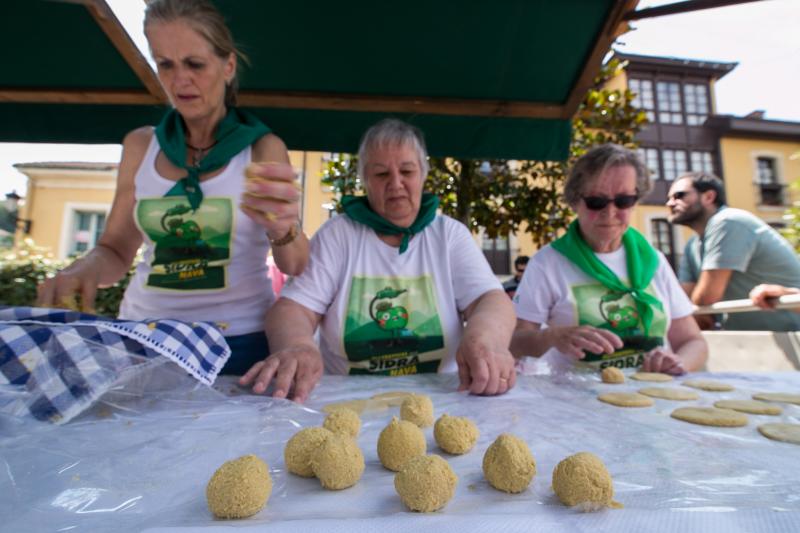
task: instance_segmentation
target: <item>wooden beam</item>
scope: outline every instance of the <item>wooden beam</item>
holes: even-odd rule
[[[629,21],[662,16],[686,13],[701,10],[754,2],[763,0],[686,0],[684,1],[633,11],[626,13],[624,19]]]
[[[596,40],[592,50],[584,63],[584,66],[564,105],[562,118],[571,119],[576,112],[586,93],[592,85],[594,79],[599,72],[604,58],[616,38],[628,30],[627,24],[624,20],[624,15],[634,10],[639,0],[617,0]]]
[[[239,105],[247,107],[260,107],[344,111],[472,116],[557,119],[563,116],[562,106],[530,102],[444,99],[438,98],[392,97],[347,94],[294,93],[246,91],[239,94]],[[165,103],[156,97],[143,91],[110,90],[106,91],[78,90],[69,89],[55,90],[0,88],[0,103],[56,103],[156,105]]]
[[[251,91],[247,91],[239,94],[239,105],[247,107],[266,107],[296,109],[397,113],[526,118],[559,119],[563,114],[563,108],[557,105],[512,101],[463,100],[426,98],[367,96],[363,95],[310,93],[306,94]],[[50,90],[7,88],[0,88],[0,103],[59,103],[156,105],[164,103],[154,96],[142,91],[129,91],[117,90],[101,91],[65,89],[61,90]]]
[[[358,94],[343,94],[249,91],[241,91],[238,97],[239,105],[247,107],[264,107],[344,111],[398,113],[500,117],[557,119],[563,116],[564,112],[561,105],[534,102],[456,99],[428,97],[395,97]]]
[[[50,90],[7,88],[0,88],[0,103],[63,103],[86,104],[121,104],[156,105],[164,103],[157,97],[143,91],[126,91],[122,90],[106,91],[78,90]]]
[[[167,98],[161,86],[157,76],[126,31],[105,0],[77,0],[84,5],[109,39],[143,84],[149,93],[161,102],[166,102]]]

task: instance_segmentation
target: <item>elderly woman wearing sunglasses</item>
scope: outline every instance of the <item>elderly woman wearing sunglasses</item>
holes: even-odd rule
[[[707,358],[707,345],[692,315],[693,308],[663,254],[655,250],[639,232],[629,226],[632,209],[650,187],[646,168],[634,152],[618,145],[606,144],[593,149],[576,162],[564,186],[564,197],[577,215],[564,236],[539,251],[530,261],[515,297],[518,320],[511,347],[515,356],[541,357],[559,370],[575,364],[599,370],[610,366],[673,374],[680,374],[702,368]]]

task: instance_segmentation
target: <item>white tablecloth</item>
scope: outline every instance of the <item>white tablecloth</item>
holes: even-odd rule
[[[746,398],[759,391],[800,393],[800,374],[793,372],[765,374],[694,374],[691,378],[712,378],[732,384],[737,390],[723,393],[702,392],[699,402],[657,401],[651,408],[621,409],[596,401],[599,392],[632,390],[649,385],[631,381],[617,386],[601,384],[595,375],[521,376],[516,389],[501,397],[476,397],[456,392],[457,377],[429,375],[394,378],[324,377],[306,406],[251,395],[223,377],[212,390],[164,367],[105,396],[98,405],[63,427],[4,415],[0,422],[0,531],[293,531],[436,531],[440,532],[497,531],[726,531],[800,531],[800,446],[768,440],[757,432],[757,424],[778,421],[800,423],[800,405],[785,405],[781,417],[749,415],[749,425],[741,428],[700,427],[673,419],[668,414],[679,405],[710,405],[719,398]],[[431,395],[437,417],[444,413],[473,418],[482,433],[474,450],[463,456],[447,456],[436,447],[431,428],[426,429],[429,453],[443,454],[459,477],[455,498],[441,511],[429,514],[408,513],[394,491],[392,473],[382,468],[376,454],[377,435],[399,409],[365,412],[358,442],[367,460],[363,478],[355,487],[341,491],[325,491],[315,479],[304,479],[286,473],[283,461],[283,445],[299,428],[321,425],[325,415],[319,409],[328,402],[360,398],[397,389]],[[275,487],[267,507],[250,520],[216,521],[205,506],[205,485],[215,469],[225,461],[252,452],[268,462]],[[591,451],[602,458],[614,479],[615,497],[625,508],[584,514],[560,505],[550,487],[552,470],[561,459],[580,451]],[[503,431],[526,440],[538,466],[530,489],[514,496],[493,490],[483,479],[480,462],[487,447]]]

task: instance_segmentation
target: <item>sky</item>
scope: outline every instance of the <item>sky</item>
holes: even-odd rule
[[[738,66],[716,84],[717,113],[742,116],[754,110],[764,110],[766,119],[800,121],[800,30],[800,0],[763,0],[763,1],[661,17],[634,22],[634,30],[620,37],[614,47],[621,52],[723,62],[737,62]],[[26,177],[13,168],[13,163],[55,161],[117,162],[121,154],[120,145],[65,145],[0,143],[0,193],[16,192],[24,197],[26,188]],[[129,0],[107,0],[144,54],[149,59],[141,27],[143,3]],[[639,9],[672,2],[676,0],[660,1],[640,0]]]

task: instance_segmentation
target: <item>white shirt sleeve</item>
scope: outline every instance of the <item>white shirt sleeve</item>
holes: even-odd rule
[[[526,268],[514,298],[514,304],[518,318],[539,324],[547,324],[550,317],[550,311],[555,306],[556,297],[553,291],[554,283],[548,279],[548,269],[547,252],[543,248],[531,258]]]
[[[315,233],[310,242],[310,249],[309,262],[302,274],[291,278],[282,290],[281,295],[298,303],[318,314],[324,315],[335,298],[344,277],[345,261],[348,254],[342,232],[348,228],[335,218],[328,221]]]
[[[459,311],[463,311],[479,297],[492,290],[502,290],[502,285],[492,271],[485,257],[467,228],[461,223],[453,219],[447,218],[447,251],[452,269],[453,288],[457,306]]]

